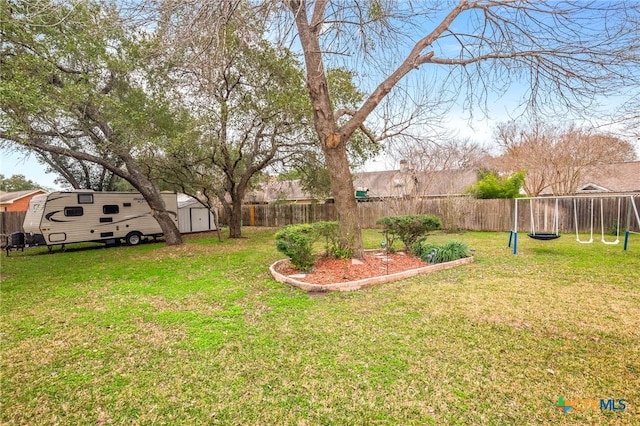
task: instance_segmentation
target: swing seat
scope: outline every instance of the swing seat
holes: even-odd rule
[[[551,233],[538,233],[532,234],[534,233],[529,233],[528,236],[533,239],[545,241],[552,240],[559,238],[560,236],[559,234]]]

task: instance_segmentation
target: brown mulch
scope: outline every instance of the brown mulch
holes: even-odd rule
[[[292,267],[288,262],[284,262],[276,267],[277,272],[288,276],[292,275],[305,274],[304,277],[295,276],[296,280],[314,284],[328,284],[352,281],[395,273],[427,266],[427,263],[416,257],[402,252],[386,254],[366,253],[362,265],[349,259],[337,259],[321,257],[317,260],[311,272],[302,272]]]

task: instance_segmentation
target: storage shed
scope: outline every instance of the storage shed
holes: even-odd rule
[[[178,194],[178,225],[180,233],[189,233],[216,230],[217,216],[217,210],[215,209],[212,211],[203,206],[199,201],[192,197],[182,194]]]

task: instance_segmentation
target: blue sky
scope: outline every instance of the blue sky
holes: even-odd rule
[[[27,179],[32,181],[47,189],[57,189],[60,187],[53,182],[58,175],[45,172],[45,166],[38,163],[33,155],[25,157],[25,154],[16,152],[10,150],[2,149],[0,152],[0,174],[3,174],[7,178],[13,175],[24,175]]]

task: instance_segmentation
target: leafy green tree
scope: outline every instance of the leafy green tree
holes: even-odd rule
[[[231,238],[241,238],[242,204],[247,190],[259,184],[266,169],[289,161],[299,152],[314,143],[315,137],[310,126],[311,108],[305,92],[303,73],[299,62],[291,52],[285,49],[279,50],[265,40],[267,29],[255,10],[243,2],[233,6],[227,1],[211,4],[223,25],[211,25],[193,18],[198,15],[193,4],[176,1],[160,23],[162,41],[168,53],[162,60],[178,64],[166,82],[184,96],[176,101],[188,104],[194,119],[192,124],[196,130],[190,138],[186,138],[160,152],[148,152],[150,173],[156,173],[158,178],[186,193],[197,196],[209,207],[217,201],[225,211]]]
[[[183,239],[167,211],[158,186],[146,176],[137,157],[145,149],[157,149],[182,135],[180,114],[171,108],[161,87],[156,85],[153,73],[157,71],[149,52],[154,40],[144,28],[137,28],[126,23],[115,6],[101,2],[12,1],[10,7],[3,7],[2,44],[0,51],[0,108],[2,119],[0,142],[96,164],[127,181],[144,196],[163,231],[167,244],[180,244]]]
[[[130,184],[105,167],[98,164],[87,161],[79,160],[72,157],[44,151],[35,150],[38,160],[46,166],[48,172],[53,172],[59,176],[54,182],[62,187],[77,189],[88,189],[96,191],[109,191],[128,190],[133,188]],[[115,156],[105,153],[105,159],[117,167],[122,167],[122,161]],[[69,147],[77,151],[82,147]]]
[[[41,186],[34,182],[25,178],[25,176],[20,174],[16,175],[12,175],[11,177],[7,178],[2,174],[0,174],[0,190],[6,192],[13,192],[26,190],[37,189],[41,188]]]
[[[524,184],[525,176],[525,172],[516,172],[509,176],[501,176],[493,171],[484,170],[479,172],[480,179],[465,191],[480,199],[513,198],[520,196],[520,191]]]

